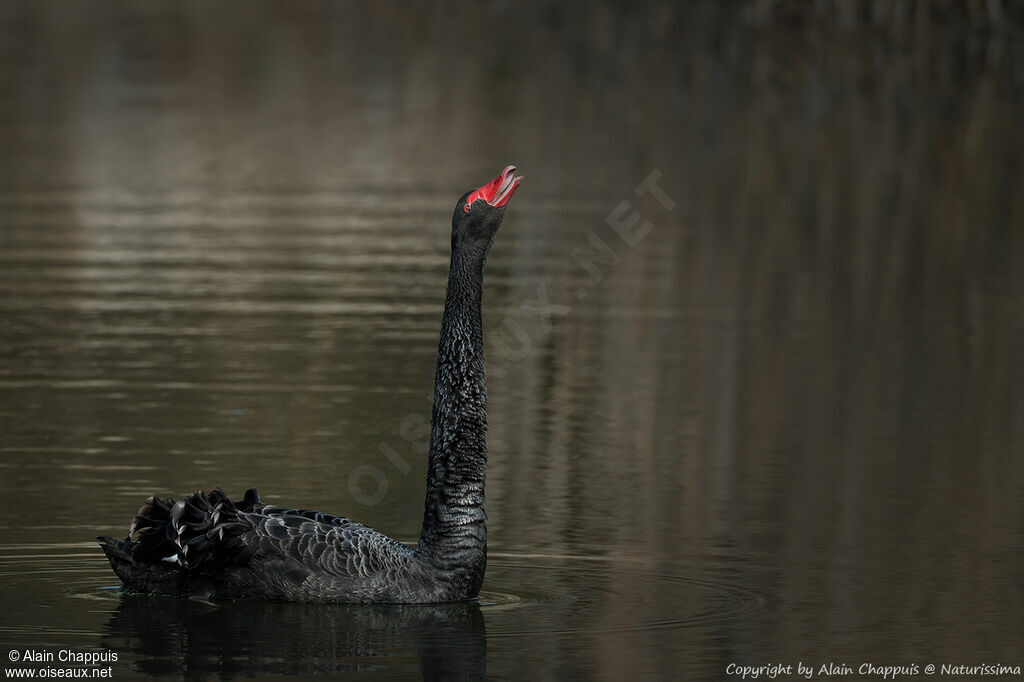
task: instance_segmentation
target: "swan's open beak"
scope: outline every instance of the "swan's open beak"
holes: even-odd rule
[[[500,207],[506,205],[519,186],[523,176],[515,177],[514,173],[517,168],[513,165],[509,165],[495,179],[473,192],[467,200],[467,207],[478,199],[485,199],[491,206]]]

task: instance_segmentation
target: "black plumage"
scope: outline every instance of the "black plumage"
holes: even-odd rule
[[[486,566],[486,516],[484,512],[484,486],[486,470],[486,398],[481,311],[483,275],[487,254],[504,216],[505,206],[520,183],[510,165],[492,182],[463,196],[456,206],[452,224],[452,253],[436,370],[423,528],[418,546],[411,547],[344,517],[268,505],[253,488],[235,503],[220,488],[208,493],[198,492],[179,500],[149,498],[132,521],[127,539],[97,538],[117,575],[130,591],[224,599],[250,599],[312,602],[411,603],[458,601],[478,595]]]

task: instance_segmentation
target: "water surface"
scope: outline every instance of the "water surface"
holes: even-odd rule
[[[1021,16],[1010,8],[1000,22],[952,3],[914,17],[771,9],[765,3],[562,7],[508,2],[454,11],[311,3],[81,3],[5,2],[0,10],[0,84],[5,92],[0,173],[0,567],[4,596],[0,641],[6,648],[115,650],[114,677],[222,678],[360,673],[378,678],[715,679],[732,663],[1024,663],[1024,493],[1024,220]],[[409,542],[418,537],[425,475],[425,435],[454,201],[513,161],[526,175],[488,261],[485,306],[490,402],[489,567],[479,603],[427,607],[222,604],[123,596],[92,536],[123,533],[143,498],[222,486],[234,496],[255,485],[268,501],[347,515]]]

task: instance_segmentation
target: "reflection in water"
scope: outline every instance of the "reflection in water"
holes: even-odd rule
[[[133,651],[132,670],[151,676],[202,678],[213,674],[222,679],[260,675],[314,675],[328,673],[380,673],[398,678],[421,672],[425,680],[481,680],[486,671],[486,645],[484,619],[477,602],[415,606],[381,605],[337,606],[234,602],[219,604],[185,599],[124,596],[105,627],[101,645],[113,651]]]

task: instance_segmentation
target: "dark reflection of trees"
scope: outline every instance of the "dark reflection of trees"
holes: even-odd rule
[[[392,672],[406,679],[420,671],[424,680],[480,680],[486,672],[485,622],[478,603],[409,606],[393,605],[335,606],[241,602],[218,604],[182,599],[125,596],[105,627],[104,646],[133,658],[135,671],[153,676],[216,677],[227,679],[254,675],[303,675],[363,672]]]

